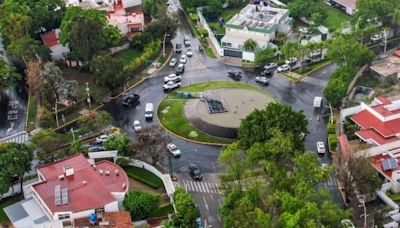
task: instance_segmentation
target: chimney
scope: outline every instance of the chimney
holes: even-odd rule
[[[125,191],[126,187],[126,183],[123,183],[122,187]]]
[[[96,170],[96,165],[95,164],[91,165],[93,166],[94,170]]]
[[[68,176],[66,177],[74,175],[74,171],[72,167],[70,165],[66,165],[64,168],[64,172],[65,176]]]
[[[110,171],[108,170],[104,172],[106,173],[105,174],[108,176],[110,175]]]
[[[103,170],[100,169],[99,171],[100,175],[103,175]]]
[[[115,170],[116,177],[117,176],[119,176],[119,170]]]
[[[83,186],[84,185],[87,185],[87,181],[82,181]]]
[[[65,176],[63,175],[65,174],[62,174],[57,177],[61,180],[63,180]]]

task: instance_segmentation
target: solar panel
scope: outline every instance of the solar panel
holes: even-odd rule
[[[62,204],[64,205],[68,204],[68,199],[69,201],[68,194],[68,188],[63,188],[62,191]]]
[[[398,166],[398,164],[396,158],[388,158],[390,159],[386,159],[381,162],[383,170],[385,171],[397,168]]]
[[[61,205],[61,187],[60,185],[56,185],[54,190],[55,192],[55,205],[57,206]]]

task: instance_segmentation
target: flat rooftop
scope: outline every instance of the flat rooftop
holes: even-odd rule
[[[231,25],[250,28],[262,29],[266,30],[279,23],[282,18],[288,14],[288,9],[275,8],[267,6],[261,6],[249,4],[240,11],[240,12],[233,17],[227,23],[227,25]]]
[[[371,69],[383,77],[385,77],[392,76],[392,75],[400,73],[400,57],[394,56],[390,56],[385,58],[384,59],[378,60],[372,63]]]

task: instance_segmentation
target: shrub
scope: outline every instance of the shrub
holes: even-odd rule
[[[120,157],[116,160],[116,164],[122,167],[125,167],[129,165],[130,164],[130,160],[126,158]]]
[[[49,128],[56,125],[55,117],[48,109],[44,107],[40,107],[39,112],[39,117],[40,115],[39,122],[39,126],[42,128]]]
[[[329,148],[332,152],[333,151],[336,149],[338,141],[337,138],[338,137],[334,134],[329,134],[328,136],[328,140]]]
[[[161,200],[161,199],[160,195],[154,195],[149,193],[137,191],[130,191],[125,197],[123,201],[123,206],[124,206],[126,210],[130,211],[131,217],[135,220],[141,220],[149,218],[150,214],[152,213],[159,208]]]
[[[328,135],[329,134],[335,134],[336,132],[336,125],[333,123],[328,123],[327,128]]]
[[[177,215],[173,218],[174,222],[174,224],[178,225],[178,227],[196,227],[195,222],[197,217],[199,217],[199,212],[196,207],[196,205],[192,196],[185,192],[185,190],[181,188],[177,188],[175,192],[173,197],[175,204],[177,212]]]

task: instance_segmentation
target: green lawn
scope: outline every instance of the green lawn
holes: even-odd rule
[[[174,213],[174,209],[172,205],[173,204],[168,203],[168,204],[160,206],[157,210],[152,213],[151,212],[150,218],[156,218],[166,216],[169,214],[173,214]]]
[[[3,209],[4,208],[17,202],[21,200],[20,195],[18,195],[16,196],[4,199],[1,201],[0,202],[0,225],[4,223],[9,222],[9,220]]]
[[[239,13],[243,6],[241,6],[242,7],[224,9],[219,17],[225,19],[225,23],[229,21],[235,14]],[[215,22],[208,22],[208,24],[210,28],[213,27],[216,29],[216,34],[225,34],[225,28],[221,28],[219,22],[217,21]]]
[[[305,71],[306,72],[301,72],[301,69],[298,69],[294,70],[295,73],[300,74],[304,76],[306,76],[311,73],[331,63],[331,61],[327,59],[326,59],[319,62],[312,63],[312,64],[308,66],[310,68]]]
[[[36,99],[33,95],[29,95],[28,110],[27,130],[29,132],[35,129],[35,125],[37,112],[37,104]]]
[[[208,57],[215,59],[217,58],[212,49],[213,48],[208,47],[204,49],[206,50],[205,51]]]
[[[128,167],[124,167],[124,169],[129,177],[139,181],[152,187],[156,189],[160,188],[164,188],[164,185],[162,181],[159,177],[152,173],[142,168],[135,167],[131,166],[126,166]]]
[[[320,2],[322,8],[327,15],[325,19],[324,20],[323,25],[327,27],[330,31],[335,31],[341,28],[342,23],[346,23],[351,19],[350,16],[345,15],[345,13],[337,9],[322,2]]]
[[[229,144],[234,140],[214,136],[201,132],[197,128],[193,127],[183,115],[183,110],[186,100],[179,98],[176,93],[172,93],[165,99],[161,102],[158,108],[158,115],[159,119],[163,126],[173,133],[186,138],[191,139],[202,142],[218,143],[223,144]],[[191,86],[181,88],[175,91],[198,92],[206,90],[221,88],[241,88],[253,90],[261,92],[266,93],[266,92],[259,88],[254,86],[243,83],[223,81],[215,81],[209,82],[198,83]]]
[[[129,64],[132,60],[136,58],[142,54],[141,52],[135,49],[130,49],[132,48],[125,50],[119,52],[115,54],[115,57],[119,58],[123,61],[125,65]]]

